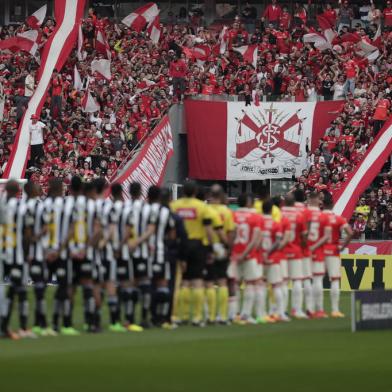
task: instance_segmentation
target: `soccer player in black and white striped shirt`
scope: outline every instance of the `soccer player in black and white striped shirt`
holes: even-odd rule
[[[142,327],[150,327],[150,322],[149,318],[151,306],[151,286],[152,272],[148,241],[151,236],[156,231],[157,209],[152,209],[150,204],[142,201],[142,189],[140,183],[132,183],[130,186],[130,193],[132,201],[132,214],[133,224],[138,244],[133,250],[132,255],[135,283],[141,294],[142,316]]]
[[[30,268],[30,276],[34,283],[35,303],[35,318],[34,325],[32,329],[33,333],[40,336],[56,336],[57,334],[54,330],[48,327],[46,317],[46,306],[45,295],[46,287],[49,277],[49,272],[45,258],[44,239],[47,233],[48,227],[48,216],[45,212],[45,206],[40,197],[42,193],[41,187],[35,183],[30,181],[25,185],[24,190],[27,196],[25,219],[25,237],[27,249],[27,258]]]
[[[25,260],[24,247],[23,249],[24,240],[23,236],[24,228],[24,223],[25,203],[19,198],[20,190],[18,183],[11,179],[6,185],[6,217],[5,228],[6,232],[5,237],[5,274],[10,278],[10,284],[3,309],[1,324],[1,331],[3,335],[15,340],[21,337],[37,337],[27,328],[28,312],[27,287],[28,275],[28,266]],[[12,312],[13,302],[17,295],[19,302],[19,319],[20,329],[18,334],[13,333],[9,328],[9,324]]]
[[[153,285],[152,320],[154,324],[166,328],[171,328],[169,311],[171,298],[169,288],[169,281],[171,277],[170,265],[166,239],[175,239],[175,223],[170,210],[168,206],[162,205],[160,202],[161,191],[159,187],[155,186],[151,186],[148,191],[148,201],[151,206],[152,213],[156,216],[155,230],[153,234],[149,239],[149,261],[151,265]]]

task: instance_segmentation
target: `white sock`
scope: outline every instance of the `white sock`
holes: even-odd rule
[[[4,286],[0,281],[0,320],[2,316],[5,316],[5,299],[6,301],[5,295],[5,291]]]
[[[245,288],[244,291],[242,307],[241,312],[241,316],[244,317],[251,317],[254,305],[255,297],[255,288],[253,284],[251,284],[247,283]]]
[[[283,306],[284,312],[287,312],[289,300],[288,282],[286,281],[284,281],[281,286],[281,289],[283,297]]]
[[[258,317],[262,318],[266,316],[266,297],[267,289],[265,284],[259,284],[255,285],[255,307],[256,317]]]
[[[323,276],[314,276],[313,279],[313,293],[315,308],[316,312],[317,311],[325,310],[323,308]]]
[[[276,287],[273,288],[273,289],[276,305],[278,315],[280,316],[284,315],[284,313],[283,294],[282,287],[278,286]]]
[[[304,287],[304,291],[305,305],[306,310],[312,312],[314,311],[313,296],[312,288],[312,284],[310,279],[306,279],[303,283]]]
[[[291,302],[292,304],[292,308],[295,312],[299,312],[302,311],[303,293],[302,288],[302,284],[301,280],[295,280],[293,281],[292,294],[292,298]]]
[[[339,310],[340,289],[340,284],[339,280],[332,280],[331,283],[330,296],[331,302],[331,306],[332,312],[338,312]]]

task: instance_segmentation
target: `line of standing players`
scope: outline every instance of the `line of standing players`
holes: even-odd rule
[[[107,184],[100,179],[84,184],[79,177],[73,177],[69,187],[69,195],[64,197],[64,183],[58,179],[50,179],[47,198],[42,199],[40,185],[28,181],[24,188],[25,195],[21,198],[18,182],[10,180],[6,186],[6,196],[2,201],[0,229],[0,280],[9,279],[7,292],[0,286],[0,323],[2,335],[13,339],[61,334],[72,336],[80,334],[73,326],[73,311],[76,288],[80,287],[82,292],[85,328],[89,332],[101,332],[102,307],[106,301],[110,317],[109,330],[113,332],[139,331],[154,326],[173,329],[178,324],[191,322],[194,326],[204,326],[205,322],[227,324],[233,322],[241,324],[288,321],[289,280],[292,284],[291,315],[297,318],[327,317],[323,306],[323,278],[327,269],[331,282],[332,317],[343,317],[339,310],[340,249],[348,243],[352,233],[346,221],[331,212],[332,203],[327,194],[321,212],[319,194],[310,194],[305,208],[303,192],[286,195],[281,211],[268,199],[262,203],[263,215],[255,210],[253,197],[243,194],[238,199],[238,210],[233,213],[227,206],[225,194],[219,185],[212,186],[208,195],[201,193],[193,182],[184,183],[184,197],[170,203],[169,191],[151,186],[144,202],[140,183],[132,183],[126,190],[116,183],[110,187],[111,198],[107,198]],[[30,278],[34,284],[34,327],[28,328],[29,307],[26,287]],[[52,318],[48,323],[46,304],[46,289],[54,276],[57,282],[54,292]],[[9,325],[15,299],[19,304],[19,332],[12,332]],[[344,244],[338,244],[342,230],[346,233]],[[282,216],[272,216],[275,208]],[[124,190],[130,197],[124,201]],[[140,318],[134,314],[140,308]]]

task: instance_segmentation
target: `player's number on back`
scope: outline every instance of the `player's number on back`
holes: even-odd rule
[[[319,238],[319,226],[320,226],[318,222],[311,222],[309,228],[308,239],[313,242],[318,240]]]
[[[241,244],[245,244],[249,243],[250,237],[249,239],[250,234],[250,230],[248,224],[242,223],[237,226],[237,234],[236,241],[234,242]]]

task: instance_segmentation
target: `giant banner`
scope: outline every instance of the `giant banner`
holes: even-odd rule
[[[163,179],[168,161],[173,156],[173,141],[169,117],[166,115],[156,127],[139,152],[137,157],[127,169],[119,176],[113,180],[113,183],[119,183],[123,185],[124,194],[126,199],[130,199],[129,192],[129,185],[133,182],[139,182],[142,186],[144,196],[151,185],[160,185]]]
[[[189,177],[210,180],[255,180],[279,178],[289,178],[294,175],[298,177],[306,166],[306,148],[314,149],[318,147],[320,138],[324,135],[332,120],[336,117],[342,102],[264,102],[257,105],[250,105],[246,106],[244,102],[215,102],[188,100],[185,104],[188,139]]]

